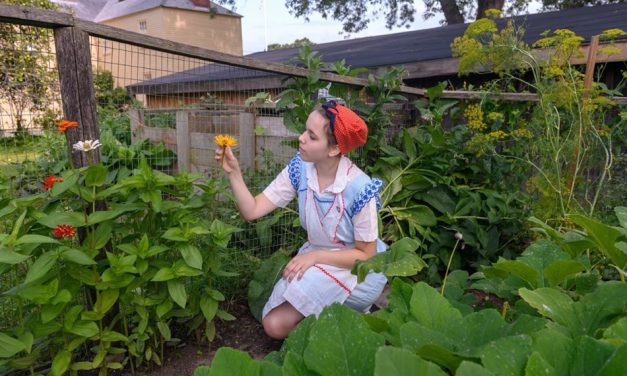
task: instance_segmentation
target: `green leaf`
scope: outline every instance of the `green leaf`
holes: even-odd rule
[[[77,182],[79,177],[75,170],[68,170],[61,174],[62,182],[58,182],[54,184],[50,191],[52,196],[56,197],[63,193],[74,186]]]
[[[606,256],[611,259],[612,262],[621,269],[627,267],[627,254],[618,249],[615,245],[618,239],[622,236],[622,232],[616,228],[609,226],[585,216],[581,215],[570,215],[569,218],[574,222],[584,228],[589,237],[593,240],[600,251]]]
[[[0,333],[0,358],[10,358],[21,351],[25,350],[26,347],[23,342],[20,341],[1,332]]]
[[[51,370],[50,375],[53,376],[61,376],[65,374],[69,367],[71,362],[71,351],[63,350],[57,353],[52,362]]]
[[[187,296],[184,285],[178,280],[168,280],[167,283],[169,293],[172,298],[181,308],[185,308],[187,300]]]
[[[627,229],[627,207],[619,206],[618,206],[614,208],[615,213],[619,222],[622,227]]]
[[[310,333],[309,343],[304,353],[304,358],[307,368],[322,375],[364,375],[373,374],[374,368],[374,356],[378,348],[384,345],[384,337],[369,330],[365,321],[361,318],[360,314],[340,304],[334,304],[325,308],[319,316],[318,320],[313,323]]]
[[[59,244],[59,241],[50,237],[40,235],[32,234],[28,234],[16,239],[18,240],[14,243],[17,245],[18,244]]]
[[[101,341],[110,342],[125,342],[125,343],[129,341],[128,337],[127,337],[122,334],[121,333],[110,330],[104,330],[101,336],[100,337]]]
[[[61,258],[67,261],[70,261],[80,265],[95,265],[96,263],[95,261],[82,251],[75,249],[65,249],[61,254]]]
[[[592,338],[588,336],[580,336],[575,342],[575,353],[570,364],[570,371],[569,375],[579,376],[596,375],[594,376],[603,374],[602,368],[609,366],[615,370],[620,369],[617,373],[606,373],[607,376],[624,374],[625,364],[623,355],[623,362],[617,369],[615,364],[611,364],[612,357],[618,352],[615,347],[609,343]],[[624,344],[621,348],[625,348]]]
[[[493,268],[507,272],[512,274],[520,278],[526,282],[530,288],[534,288],[538,287],[540,276],[538,272],[534,269],[526,264],[522,262],[513,260],[499,260],[499,262],[493,264]]]
[[[37,222],[49,228],[54,228],[60,224],[66,224],[75,227],[80,227],[85,225],[85,218],[82,213],[70,212],[65,212],[61,213],[52,213],[39,219]]]
[[[102,291],[99,295],[95,305],[94,306],[94,310],[99,313],[103,315],[109,311],[114,305],[117,301],[119,296],[119,289],[110,289],[108,290]]]
[[[202,269],[202,256],[198,248],[192,245],[188,244],[182,244],[177,247],[188,266],[198,269]]]
[[[618,375],[625,372],[625,366],[627,363],[627,345],[623,345],[618,349],[612,355],[606,362],[600,370],[597,375],[600,376],[611,376]]]
[[[377,351],[375,357],[375,363],[374,376],[404,375],[437,376],[445,376],[448,374],[443,371],[435,364],[422,359],[414,353],[404,349],[387,346],[383,346]]]
[[[123,208],[121,209],[110,210],[104,211],[99,211],[93,212],[88,216],[87,223],[89,225],[94,225],[103,222],[111,220],[116,218],[128,211],[128,210]]]
[[[433,288],[422,281],[414,285],[410,303],[410,311],[413,317],[421,324],[427,328],[438,331],[443,331],[448,327],[451,322],[461,319],[461,313],[456,309],[443,297]]]
[[[112,234],[112,225],[109,221],[101,224],[92,232],[88,234],[84,242],[84,246],[91,250],[99,250],[103,248],[107,244],[111,238]]]
[[[204,294],[200,299],[200,307],[203,314],[206,320],[209,321],[213,320],[217,312],[218,308],[218,302],[212,298]]]
[[[55,264],[58,256],[55,252],[48,252],[43,254],[30,266],[25,279],[24,284],[27,284],[37,280],[45,276]]]
[[[89,187],[98,187],[102,186],[105,182],[107,177],[108,172],[106,167],[101,164],[90,165],[86,170],[85,175],[85,185]]]
[[[411,276],[415,275],[427,265],[414,251],[421,245],[416,239],[404,238],[393,244],[389,250],[378,254],[364,261],[358,261],[353,268],[352,272],[358,276],[358,282],[363,282],[369,271],[382,272],[388,277],[403,276]]]
[[[455,376],[493,376],[494,374],[478,364],[470,361],[462,361],[456,371]]]
[[[165,323],[160,321],[161,322],[157,322],[157,326],[161,334],[165,341],[169,341],[171,338],[171,334],[169,326]]]
[[[33,334],[29,331],[25,331],[20,335],[18,339],[24,344],[24,348],[27,353],[31,353],[34,338]]]
[[[156,311],[157,315],[159,318],[163,318],[165,314],[166,314],[172,309],[173,305],[172,301],[169,299],[165,299],[163,302],[158,305],[157,304]]]
[[[485,368],[490,371],[501,376],[518,376],[522,374],[527,360],[531,351],[531,346],[532,342],[530,337],[525,335],[512,336],[501,338],[490,343],[482,348],[479,352],[482,362]]]
[[[82,320],[78,320],[80,321],[75,322],[72,327],[68,331],[70,333],[89,338],[94,336],[99,333],[99,329],[96,323],[92,321]]]
[[[46,285],[36,285],[28,286],[22,289],[17,291],[17,295],[25,299],[30,300],[37,304],[46,304],[57,295],[59,280],[55,278]]]
[[[623,344],[627,343],[627,317],[621,317],[618,321],[614,323],[610,326],[604,331],[603,338],[617,340],[622,341]]]
[[[182,230],[178,227],[172,227],[174,228],[169,228],[162,236],[162,238],[173,241],[180,242],[185,242],[189,241],[188,237],[186,237]]]
[[[176,278],[170,267],[164,267],[159,270],[154,276],[151,280],[151,281],[156,282],[168,281],[173,279]]]
[[[569,296],[551,288],[543,288],[532,291],[523,288],[519,290],[520,296],[530,305],[543,315],[568,329],[574,335],[593,335],[599,329],[607,326],[609,320],[619,314],[624,314],[625,307],[624,303],[627,299],[627,289],[622,282],[610,281],[600,285],[592,292],[583,296],[578,302],[573,302]]]
[[[573,359],[573,352],[574,348],[572,339],[564,334],[553,328],[545,328],[532,334],[533,340],[533,350],[541,356],[556,372],[556,376],[569,376],[568,370]]]
[[[218,309],[215,315],[224,321],[232,321],[236,319],[236,317],[225,311],[220,309]]]
[[[247,375],[281,376],[281,370],[278,365],[265,361],[255,361],[246,353],[239,350],[226,347],[221,347],[216,353],[211,365],[209,372],[205,374],[206,370],[196,371],[194,375],[197,376],[203,375],[220,376]]]
[[[0,249],[0,264],[5,264],[14,265],[19,263],[22,262],[30,257],[30,256],[23,255],[12,251],[7,249]]]
[[[556,372],[554,368],[537,352],[533,352],[529,358],[525,368],[525,376],[556,376]]]
[[[580,272],[585,270],[585,265],[578,261],[574,260],[559,260],[554,262],[550,265],[544,269],[544,275],[546,278],[550,287],[556,286],[572,276]]]

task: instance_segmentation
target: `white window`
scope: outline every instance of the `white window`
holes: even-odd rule
[[[140,20],[139,23],[139,31],[145,33],[147,30],[147,21],[145,20]]]

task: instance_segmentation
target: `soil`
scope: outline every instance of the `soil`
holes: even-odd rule
[[[197,345],[191,337],[189,342],[180,344],[177,348],[165,349],[163,367],[155,366],[151,369],[138,370],[135,375],[140,376],[148,375],[155,376],[191,376],[197,367],[210,364],[217,350],[221,347],[232,347],[247,352],[255,359],[261,359],[269,353],[280,349],[282,341],[274,340],[266,335],[261,324],[252,316],[245,300],[232,300],[221,307],[238,319],[231,321],[222,321],[217,318],[216,327],[216,336],[212,344]],[[124,376],[131,376],[130,369],[120,374]]]

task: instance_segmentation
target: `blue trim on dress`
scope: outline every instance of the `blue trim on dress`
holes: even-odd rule
[[[356,197],[351,206],[350,212],[352,217],[356,214],[374,197],[376,201],[376,206],[378,211],[380,209],[381,205],[379,194],[379,189],[383,186],[383,182],[379,179],[373,178],[364,188],[357,197]]]
[[[297,152],[295,156],[291,159],[288,165],[288,172],[290,180],[294,190],[298,192],[300,183],[301,173],[302,160],[299,152]]]

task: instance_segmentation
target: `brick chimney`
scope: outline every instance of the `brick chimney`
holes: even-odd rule
[[[210,6],[211,1],[209,0],[191,0],[192,3],[196,6],[206,7],[209,8]]]

